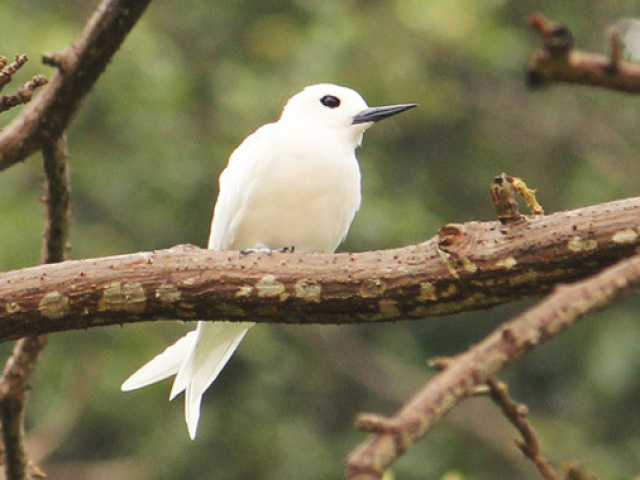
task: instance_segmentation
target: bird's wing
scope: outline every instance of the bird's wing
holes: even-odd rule
[[[261,127],[243,141],[231,155],[227,166],[220,176],[219,183],[219,192],[214,211],[209,239],[208,248],[217,250],[238,247],[233,245],[234,232],[234,218],[243,211],[242,205],[247,196],[246,187],[251,184],[251,179],[258,175],[260,169],[264,164],[261,160],[266,152],[271,151],[268,144],[272,136],[269,132],[277,129],[276,124],[268,124]],[[239,247],[244,248],[253,247],[249,245]]]

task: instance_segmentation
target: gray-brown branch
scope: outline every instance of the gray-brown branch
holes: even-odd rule
[[[0,274],[0,341],[26,335],[158,319],[215,320],[303,323],[346,323],[386,321],[446,314],[489,307],[545,292],[557,284],[589,276],[620,259],[632,256],[640,245],[640,198],[631,198],[551,215],[534,217],[502,227],[498,222],[473,222],[447,225],[441,229],[438,236],[424,243],[399,249],[353,254],[255,254],[242,257],[235,251],[212,251],[186,247],[34,267]]]
[[[570,327],[587,314],[604,307],[640,286],[640,254],[624,260],[593,277],[558,289],[538,304],[499,328],[475,346],[446,362],[444,370],[432,378],[395,416],[388,418],[370,414],[363,415],[357,420],[361,429],[376,434],[372,438],[362,444],[351,454],[347,468],[347,479],[352,480],[380,480],[387,469],[428,431],[439,419],[472,393],[476,387],[484,384],[504,367],[550,338]]]
[[[5,169],[29,156],[48,142],[56,141],[65,131],[87,95],[151,0],[104,0],[90,19],[81,35],[74,44],[61,53],[47,55],[45,62],[56,66],[57,70],[48,84],[32,102],[28,104],[18,117],[0,133],[0,170]]]
[[[543,48],[534,51],[528,60],[527,73],[527,79],[530,87],[541,87],[554,83],[568,83],[599,87],[630,93],[640,93],[640,64],[636,62],[625,61],[621,60],[621,41],[619,33],[614,29],[609,33],[611,45],[610,55],[596,54],[579,50],[574,48],[572,35],[569,29],[547,19],[542,14],[532,14],[529,19],[530,24],[543,40]]]
[[[20,480],[39,477],[39,470],[28,463],[24,445],[24,417],[27,394],[36,365],[46,344],[47,336],[43,334],[23,337],[16,343],[12,355],[7,361],[3,374],[0,378],[0,417],[5,456],[4,466],[6,480]],[[44,199],[46,210],[45,220],[46,224],[43,244],[42,263],[49,264],[64,261],[66,257],[70,210],[70,182],[66,139],[64,135],[59,140],[43,145],[43,164],[45,176],[45,192]]]

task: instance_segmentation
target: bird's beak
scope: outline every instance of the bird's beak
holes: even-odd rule
[[[352,124],[358,124],[370,122],[375,122],[397,114],[417,106],[419,104],[413,103],[409,104],[403,104],[368,108],[353,117]]]

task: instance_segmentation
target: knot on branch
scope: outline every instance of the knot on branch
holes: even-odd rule
[[[391,418],[371,413],[361,413],[356,417],[355,424],[357,429],[364,432],[388,436],[391,440],[394,456],[401,456],[408,450],[412,443],[411,437],[419,427],[416,420],[405,422],[398,422],[395,418]]]

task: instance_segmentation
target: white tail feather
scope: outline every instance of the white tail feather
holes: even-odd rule
[[[136,371],[121,385],[121,391],[130,391],[142,388],[165,379],[177,373],[184,359],[193,348],[193,346],[196,342],[196,331],[192,331],[182,337]]]
[[[255,324],[249,322],[235,323],[219,323],[199,322],[197,330],[197,340],[189,356],[185,358],[175,379],[170,397],[173,398],[181,392],[185,390],[185,417],[190,437],[195,439],[200,415],[202,395],[215,380],[234,352],[250,327]]]
[[[126,391],[141,388],[164,379],[172,375],[176,375],[170,395],[171,400],[185,390],[185,419],[191,439],[195,439],[199,421],[202,397],[209,386],[213,383],[232,355],[247,332],[255,324],[250,322],[229,323],[225,322],[198,322],[197,328],[180,339],[131,375],[121,386],[121,390]]]

